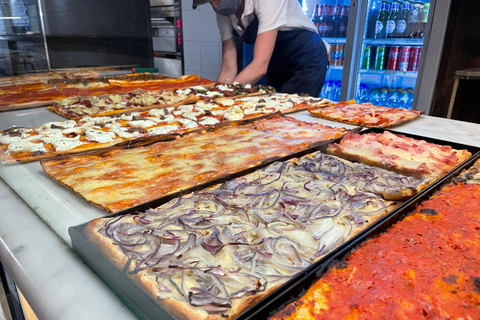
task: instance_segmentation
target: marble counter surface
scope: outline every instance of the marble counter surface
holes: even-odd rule
[[[34,310],[41,320],[86,319],[135,319],[134,315],[123,304],[76,256],[71,250],[67,227],[80,224],[105,214],[68,190],[62,187],[45,175],[38,161],[29,164],[5,165],[0,167],[0,198],[2,205],[0,212],[0,259],[4,262]],[[424,116],[411,122],[392,129],[396,131],[474,146],[480,147],[480,125],[447,119]],[[42,108],[2,113],[0,120],[0,131],[13,125],[22,126],[37,126],[47,122],[64,119]],[[311,117],[307,112],[300,112],[293,115],[296,119],[312,122],[318,122],[331,126],[351,128],[355,127]]]

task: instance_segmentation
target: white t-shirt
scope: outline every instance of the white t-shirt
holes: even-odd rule
[[[246,29],[254,18],[254,13],[258,17],[259,25],[257,34],[276,29],[280,31],[287,31],[297,29],[303,29],[310,30],[318,34],[318,32],[315,26],[305,15],[302,10],[298,0],[245,0],[244,12],[241,17],[241,22]],[[245,30],[241,27],[235,14],[228,17],[217,14],[217,22],[221,35],[221,40],[224,41],[232,38],[233,34],[232,29],[235,29],[238,34],[242,36]]]

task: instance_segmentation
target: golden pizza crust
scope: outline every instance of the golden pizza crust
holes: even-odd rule
[[[404,109],[400,109],[390,108],[393,110],[398,111],[397,114],[399,113],[403,114],[406,118],[396,121],[391,121],[383,124],[377,125],[371,125],[364,122],[360,115],[350,119],[344,118],[332,117],[324,113],[330,109],[334,109],[337,105],[341,104],[346,107],[351,106],[349,105],[357,104],[355,100],[348,100],[350,101],[340,102],[340,103],[327,106],[324,108],[313,107],[308,109],[309,113],[314,116],[320,118],[329,120],[353,125],[357,125],[365,127],[378,128],[388,128],[400,125],[413,120],[417,118],[424,113],[423,111],[411,110],[400,112]],[[384,110],[385,107],[379,107],[371,104],[370,108],[375,112],[377,108],[377,110]]]

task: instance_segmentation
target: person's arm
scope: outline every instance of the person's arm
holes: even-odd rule
[[[254,46],[254,56],[252,62],[245,68],[235,77],[234,82],[245,83],[249,83],[254,84],[259,80],[266,74],[271,57],[274,49],[277,36],[278,32],[278,29],[268,31],[258,34]]]
[[[234,79],[237,74],[237,55],[235,43],[234,38],[230,38],[222,42],[222,63],[220,72],[218,76],[217,81],[223,83],[232,83]]]

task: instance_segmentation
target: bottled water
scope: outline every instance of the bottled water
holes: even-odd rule
[[[411,105],[409,101],[409,93],[406,91],[405,91],[400,99],[398,103],[398,107],[404,109],[411,109]]]
[[[398,91],[393,91],[393,92],[390,97],[388,101],[388,106],[394,108],[398,108],[399,106],[399,100]]]

